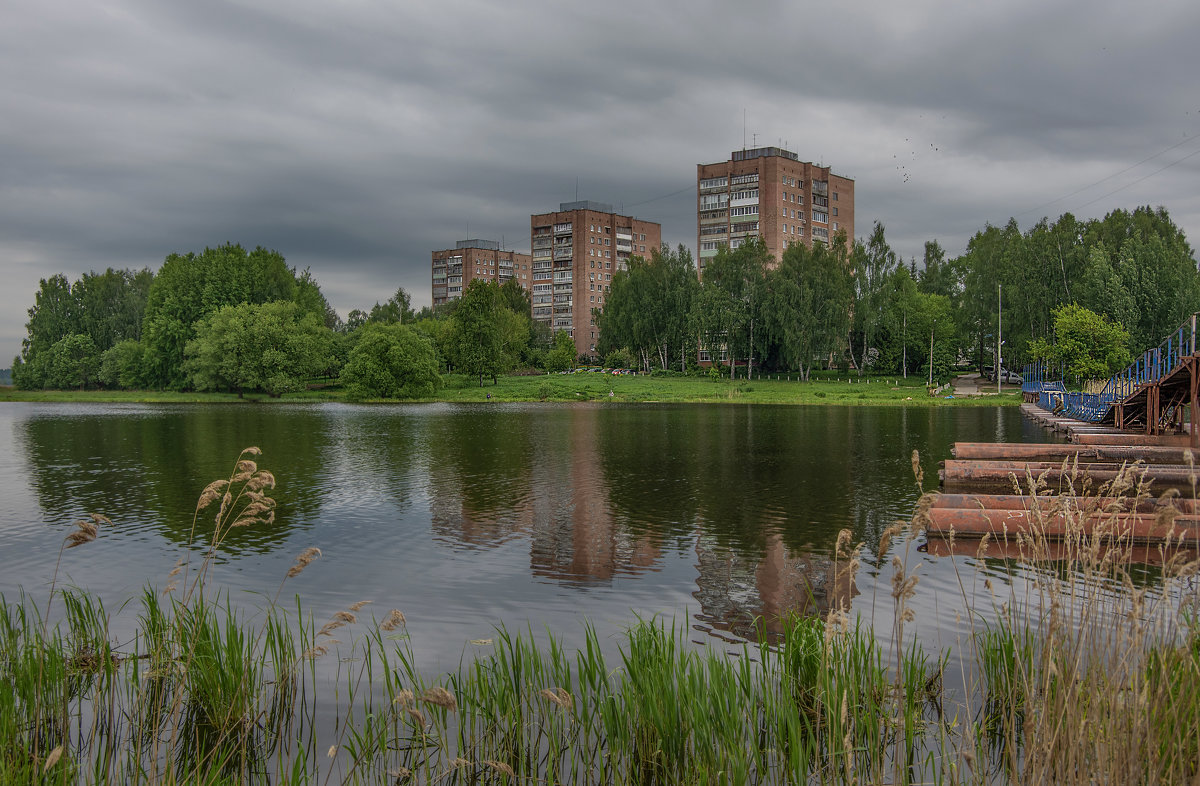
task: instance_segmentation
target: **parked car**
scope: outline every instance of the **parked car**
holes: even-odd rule
[[[1021,373],[1006,369],[1002,369],[1001,374],[1001,382],[1004,384],[1014,384],[1019,385],[1023,383],[1023,379]]]

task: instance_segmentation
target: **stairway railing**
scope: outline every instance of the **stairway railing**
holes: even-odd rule
[[[1060,382],[1046,382],[1048,367],[1044,362],[1027,365],[1023,370],[1022,391],[1038,394],[1039,406],[1050,411],[1059,411],[1076,419],[1093,422],[1101,421],[1113,405],[1130,397],[1145,385],[1158,382],[1174,373],[1183,363],[1186,358],[1197,352],[1197,320],[1198,314],[1194,313],[1156,347],[1146,351],[1125,369],[1112,376],[1098,394],[1067,393]]]

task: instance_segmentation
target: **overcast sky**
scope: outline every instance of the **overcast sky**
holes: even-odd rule
[[[856,181],[857,234],[864,237],[877,219],[906,261],[934,238],[956,256],[974,231],[1015,216],[1023,230],[1043,216],[1098,217],[1117,207],[1164,205],[1195,246],[1200,233],[1200,2],[1001,2],[724,2],[342,1],[198,2],[9,0],[0,33],[0,367],[17,353],[39,278],[115,267],[158,268],[166,255],[231,242],[278,249],[296,269],[310,267],[338,312],[369,307],[404,285],[416,306],[430,303],[430,254],[468,236],[503,240],[507,247],[528,251],[529,215],[577,198],[604,201],[663,226],[664,241],[695,246],[695,165],[723,160],[744,144],[779,144]]]

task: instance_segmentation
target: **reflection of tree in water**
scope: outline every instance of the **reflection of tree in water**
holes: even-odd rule
[[[198,494],[210,481],[228,476],[241,449],[254,444],[263,450],[260,466],[272,470],[277,479],[278,512],[274,523],[232,531],[223,548],[228,552],[267,551],[285,538],[292,527],[316,519],[323,493],[319,484],[328,438],[324,420],[318,411],[289,408],[285,410],[243,404],[219,406],[158,406],[152,411],[118,407],[95,414],[62,414],[52,411],[17,422],[18,444],[23,448],[34,491],[47,519],[65,521],[86,512],[97,511],[112,518],[114,529],[132,534],[146,528],[178,543],[187,543]],[[195,540],[205,540],[212,516],[200,517]]]
[[[493,407],[462,407],[449,416],[437,418],[429,444],[429,474],[432,523],[435,532],[448,539],[474,545],[488,545],[501,542],[531,527],[530,475],[535,449],[531,428],[534,424],[532,413],[525,411],[498,410]]]
[[[762,554],[769,534],[778,533],[793,549],[816,544],[830,549],[839,530],[851,523],[847,500],[856,493],[855,451],[843,412],[826,408],[694,406],[607,410],[599,443],[614,514],[624,527],[662,537],[690,537],[697,529],[723,546],[747,554]]]
[[[700,604],[698,620],[712,630],[724,630],[746,639],[755,639],[760,629],[770,636],[782,633],[781,622],[791,615],[823,615],[833,608],[847,607],[858,591],[845,563],[836,564],[831,556],[825,553],[793,552],[785,546],[781,536],[773,534],[767,537],[762,558],[749,558],[702,535],[696,542],[698,578],[694,596]]]
[[[337,474],[339,495],[349,499],[352,507],[369,509],[372,498],[383,498],[399,509],[409,507],[422,490],[427,479],[424,470],[427,459],[429,437],[426,418],[420,410],[407,407],[369,407],[340,410],[331,457]]]

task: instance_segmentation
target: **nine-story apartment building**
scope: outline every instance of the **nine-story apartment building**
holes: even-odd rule
[[[734,250],[748,237],[761,236],[777,263],[788,244],[801,242],[811,246],[814,241],[830,242],[837,232],[844,231],[849,241],[854,238],[854,181],[832,173],[829,167],[800,161],[797,154],[778,147],[762,147],[732,152],[728,161],[697,165],[698,202],[697,206],[698,266],[700,272],[722,244]]]
[[[461,297],[464,288],[475,278],[502,284],[513,278],[528,291],[531,283],[530,256],[517,252],[500,250],[500,244],[495,241],[471,239],[456,242],[456,248],[432,252],[432,300],[434,307]]]
[[[611,205],[589,201],[561,203],[558,212],[531,215],[531,294],[533,319],[548,324],[553,332],[565,329],[572,336],[579,354],[594,354],[598,332],[592,313],[593,308],[602,310],[614,272],[625,269],[630,256],[646,256],[661,245],[661,224],[616,214]]]

